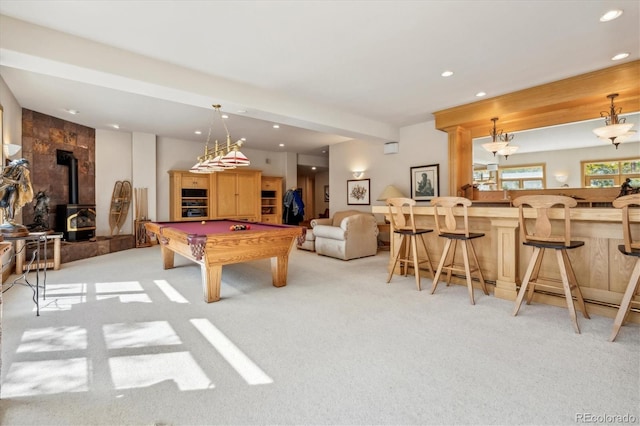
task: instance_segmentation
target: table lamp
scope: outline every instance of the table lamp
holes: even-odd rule
[[[389,198],[405,197],[405,195],[395,187],[392,185],[388,185],[377,198],[377,201],[385,201]]]

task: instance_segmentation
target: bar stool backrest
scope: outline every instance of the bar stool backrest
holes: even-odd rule
[[[437,234],[447,233],[464,235],[469,238],[469,231],[467,207],[472,205],[471,200],[463,197],[436,197],[431,199],[430,203],[434,208],[434,216]],[[456,218],[454,208],[462,208],[463,218],[462,225]]]
[[[640,249],[640,237],[637,237],[634,241],[634,237],[631,232],[629,216],[629,206],[640,206],[640,194],[633,194],[617,198],[613,202],[614,207],[622,209],[622,216],[623,234],[625,250],[627,253],[631,253],[632,249]]]
[[[394,230],[412,230],[415,234],[416,230],[413,207],[417,202],[413,199],[401,197],[397,197],[393,198],[388,198],[386,202],[389,208],[390,221]],[[408,221],[404,210],[404,206],[408,206],[409,212],[409,219]]]
[[[571,246],[570,219],[570,213],[569,209],[577,205],[577,201],[572,197],[557,195],[531,195],[529,196],[522,196],[513,200],[513,205],[519,208],[519,220],[520,234],[522,242],[538,242],[562,243],[566,246]],[[561,234],[553,232],[550,218],[551,209],[555,206],[562,206],[563,210],[562,217],[557,217],[554,211],[551,215],[564,220],[564,232]],[[524,213],[527,207],[534,210],[533,216],[535,222],[533,227],[529,226],[531,216]]]

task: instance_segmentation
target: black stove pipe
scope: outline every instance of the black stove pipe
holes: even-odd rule
[[[57,164],[61,165],[65,165],[69,167],[69,204],[78,204],[79,193],[78,186],[78,169],[77,160],[71,151],[56,150]]]

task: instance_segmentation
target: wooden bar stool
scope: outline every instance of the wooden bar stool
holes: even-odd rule
[[[614,321],[612,333],[609,340],[614,341],[630,310],[633,299],[640,283],[640,239],[634,240],[631,231],[629,217],[629,207],[633,205],[640,206],[640,194],[634,194],[618,198],[613,201],[613,206],[622,209],[622,220],[624,244],[618,246],[618,250],[626,256],[632,256],[636,258],[635,266],[631,275]]]
[[[480,267],[476,253],[472,243],[473,239],[484,237],[484,233],[469,232],[467,207],[473,203],[468,199],[461,197],[436,197],[431,200],[431,204],[434,208],[434,213],[436,229],[440,237],[446,238],[445,246],[433,282],[431,294],[435,293],[439,278],[444,269],[447,273],[447,287],[454,271],[465,273],[466,280],[471,304],[475,305],[472,273],[477,272],[479,282],[485,295],[489,295]],[[455,264],[455,253],[459,241],[461,241],[463,260],[463,265]],[[463,207],[463,220],[462,225],[459,224],[453,210],[457,207]],[[471,267],[468,254],[471,253],[475,266]],[[446,263],[449,256],[451,261]]]
[[[570,228],[570,214],[569,209],[577,205],[577,201],[571,197],[555,195],[532,195],[519,197],[513,200],[513,205],[519,208],[519,223],[521,239],[524,245],[533,247],[533,253],[531,258],[516,300],[513,315],[516,316],[521,306],[524,297],[527,292],[527,305],[531,302],[538,279],[539,272],[545,250],[550,249],[555,250],[565,297],[567,305],[576,333],[580,333],[572,295],[574,289],[576,298],[585,318],[589,318],[582,294],[578,285],[567,251],[584,245],[584,241],[571,241]],[[549,216],[550,210],[553,206],[562,206],[563,210],[564,232],[560,234],[554,234]],[[526,206],[535,210],[535,225],[529,229],[527,225],[532,220],[525,218],[524,210]]]
[[[397,264],[400,262],[401,273],[407,276],[409,265],[413,265],[417,288],[420,292],[421,288],[420,279],[420,264],[426,263],[428,269],[433,276],[434,271],[423,236],[427,233],[433,232],[432,229],[416,227],[414,216],[413,207],[416,203],[414,199],[397,197],[399,198],[389,198],[386,200],[389,210],[390,220],[395,234],[401,235],[401,240],[397,248],[397,253],[394,258],[394,262],[388,277],[387,284],[391,279]],[[418,240],[420,240],[424,249],[425,254],[424,258],[420,259],[418,253]],[[408,206],[409,212],[409,221],[403,211],[404,206]],[[405,248],[404,256],[401,257],[403,243]]]

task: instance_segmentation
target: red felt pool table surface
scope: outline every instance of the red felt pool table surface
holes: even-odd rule
[[[161,228],[165,228],[170,227],[188,234],[204,235],[215,234],[233,233],[237,236],[239,231],[234,231],[230,230],[230,226],[242,225],[249,226],[251,231],[271,231],[292,227],[288,225],[283,225],[262,223],[230,220],[207,220],[205,221],[165,222],[154,222]]]
[[[271,257],[272,281],[275,288],[287,285],[288,257],[296,239],[304,237],[306,228],[295,226],[227,220],[207,220],[209,221],[171,222],[149,222],[145,224],[147,232],[155,234],[160,243],[164,269],[174,268],[174,254],[177,253],[201,265],[201,269],[204,298],[206,302],[214,302],[220,300],[220,288],[223,265],[238,263]],[[244,225],[251,228],[243,230],[230,230],[234,225]]]

